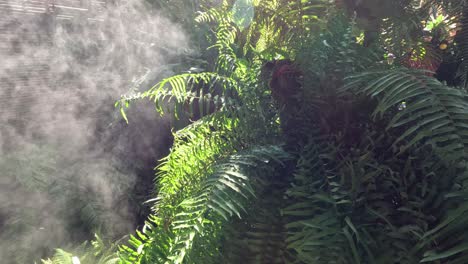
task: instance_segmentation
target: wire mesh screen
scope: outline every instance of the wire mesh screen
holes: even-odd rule
[[[55,122],[66,124],[69,115],[102,115],[94,109],[104,100],[108,100],[109,105],[131,86],[131,81],[144,71],[165,63],[173,55],[166,51],[168,47],[182,44],[177,37],[163,38],[160,33],[172,31],[170,23],[147,11],[145,6],[138,2],[107,3],[102,1],[55,0],[45,1],[22,1],[0,0],[0,128],[12,123],[23,133],[50,133],[48,124]],[[21,127],[21,123],[27,123],[31,128]],[[2,143],[9,144],[10,140]]]
[[[32,15],[47,14],[52,15],[58,19],[71,19],[75,17],[79,17],[91,20],[99,20],[99,14],[103,13],[106,7],[106,1],[82,0],[52,0],[40,1],[28,0],[24,1],[0,0],[0,10],[11,14],[24,15]]]
[[[51,249],[72,241],[81,241],[91,233],[90,226],[100,226],[110,235],[127,234],[135,228],[139,206],[129,206],[128,189],[134,186],[152,188],[153,167],[169,147],[171,136],[167,119],[161,119],[150,105],[132,108],[131,125],[127,126],[114,108],[114,103],[134,85],[133,81],[145,73],[151,83],[170,72],[164,65],[174,63],[187,43],[180,29],[142,1],[133,0],[113,2],[65,0],[47,1],[24,1],[0,0],[0,233],[0,259],[13,261],[7,263],[30,263],[51,253]],[[75,200],[68,204],[72,198],[80,199],[88,207],[78,208]],[[102,223],[94,216],[109,214]],[[148,194],[148,189],[133,192]],[[12,230],[20,230],[13,233],[7,233]]]

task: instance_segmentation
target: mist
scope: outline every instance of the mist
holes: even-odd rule
[[[182,29],[142,1],[136,0],[121,2],[60,0],[56,1],[0,1],[0,258],[3,263],[31,263],[49,255],[53,248],[74,244],[90,238],[93,232],[99,232],[112,240],[133,231],[141,221],[148,209],[141,205],[153,188],[153,168],[159,159],[166,155],[171,144],[170,119],[158,117],[151,103],[137,104],[128,113],[130,124],[126,124],[113,105],[120,96],[136,89],[143,90],[161,78],[169,76],[180,58],[190,53],[188,40]]]

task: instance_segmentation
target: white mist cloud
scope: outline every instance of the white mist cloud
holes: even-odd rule
[[[0,6],[0,256],[2,263],[31,263],[31,257],[41,258],[52,247],[63,246],[75,240],[86,239],[81,232],[74,233],[76,226],[84,223],[101,224],[101,229],[114,236],[133,231],[135,222],[133,205],[128,202],[135,198],[129,196],[142,181],[136,176],[153,164],[166,152],[170,142],[169,120],[160,118],[149,105],[135,107],[130,114],[130,126],[125,126],[113,108],[113,103],[132,86],[131,81],[149,69],[151,82],[171,73],[168,65],[177,62],[178,56],[187,52],[189,44],[182,29],[140,0],[120,1],[81,1],[71,2],[49,1],[49,6],[14,0],[10,0],[8,5]],[[74,8],[63,8],[76,3]],[[74,219],[77,214],[84,219]]]

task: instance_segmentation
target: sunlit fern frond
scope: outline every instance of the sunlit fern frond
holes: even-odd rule
[[[216,22],[220,21],[224,19],[225,15],[223,12],[216,8],[212,8],[208,10],[203,12],[199,12],[197,17],[195,19],[196,22],[201,23],[205,23]]]
[[[207,179],[198,196],[183,201],[180,206],[185,209],[182,214],[176,215],[174,222],[174,229],[180,229],[179,233],[176,237],[173,253],[179,260],[185,254],[185,250],[189,250],[196,234],[198,230],[203,230],[203,226],[205,215],[211,211],[228,221],[234,216],[241,218],[241,214],[246,211],[245,206],[249,200],[255,197],[255,192],[250,181],[255,181],[255,178],[250,179],[249,175],[249,171],[265,168],[262,164],[266,164],[280,160],[285,158],[281,149],[265,148],[263,149],[257,149],[233,155],[224,163],[215,167],[212,175]]]
[[[217,24],[215,31],[215,43],[207,49],[215,49],[217,52],[217,59],[213,68],[213,72],[189,73],[180,74],[164,79],[150,89],[143,93],[136,93],[123,96],[121,100],[116,103],[116,107],[119,107],[123,118],[128,122],[125,111],[129,106],[130,101],[134,100],[147,98],[154,101],[157,111],[162,114],[170,108],[177,118],[183,111],[188,112],[191,116],[195,112],[202,116],[226,106],[239,92],[238,77],[236,74],[239,63],[235,52],[233,46],[237,38],[238,29],[232,20],[232,16],[227,12],[213,8],[201,14],[198,20],[204,22],[215,20]]]
[[[61,249],[57,249],[52,259],[46,260],[42,262],[45,264],[73,264],[80,263],[76,261],[77,260],[73,261],[74,256],[76,260],[77,257],[72,254]]]
[[[216,43],[210,48],[215,48],[218,52],[218,56],[215,68],[216,71],[223,74],[230,75],[234,73],[237,66],[237,57],[236,53],[233,48],[233,44],[236,42],[237,38],[238,29],[232,21],[231,19],[227,19],[218,25],[216,33]]]
[[[79,246],[70,251],[66,251],[62,249],[56,249],[56,252],[52,259],[42,260],[42,264],[115,264],[120,263],[119,258],[116,252],[117,249],[115,244],[109,244],[105,242],[97,235],[95,235],[95,239],[91,243],[85,242]]]
[[[221,7],[211,8],[204,12],[200,12],[196,20],[199,23],[209,23],[211,22],[216,24],[214,31],[216,40],[213,45],[208,48],[209,49],[215,48],[218,54],[214,69],[217,73],[229,76],[231,74],[235,71],[237,64],[237,56],[235,51],[233,45],[237,40],[239,29],[233,19],[233,15],[231,11],[229,11],[230,6],[226,3],[223,3]]]
[[[236,80],[229,77],[222,76],[216,73],[205,72],[203,73],[189,73],[172,76],[163,80],[145,92],[136,94],[123,96],[121,100],[116,103],[116,107],[120,107],[120,110],[126,120],[125,109],[129,107],[129,102],[133,100],[142,99],[148,99],[154,102],[156,109],[161,115],[167,111],[171,112],[177,117],[184,112],[192,113],[196,110],[201,113],[207,113],[211,108],[221,109],[231,103],[230,96],[234,95],[238,93],[238,86]]]
[[[207,225],[219,225],[218,221],[227,222],[234,217],[239,218],[248,210],[246,206],[250,200],[256,197],[255,185],[261,184],[254,175],[265,173],[272,164],[285,160],[289,157],[281,148],[274,146],[266,146],[243,151],[232,155],[217,162],[212,167],[205,177],[200,178],[199,185],[195,184],[192,191],[188,191],[189,195],[173,208],[172,218],[168,219],[167,225],[162,227],[162,232],[151,233],[160,238],[165,236],[163,232],[165,227],[173,242],[168,247],[157,249],[164,245],[155,245],[147,239],[153,239],[144,234],[140,234],[140,239],[131,243],[138,247],[132,259],[133,263],[147,263],[138,258],[138,253],[146,252],[145,258],[148,260],[148,256],[164,252],[164,257],[157,262],[181,263],[189,256],[194,243],[205,235]],[[126,247],[126,255],[128,256],[130,248]],[[155,227],[161,231],[161,225]],[[136,241],[147,240],[141,243]],[[215,234],[209,234],[212,238]],[[155,257],[150,259],[157,261]],[[164,222],[159,221],[160,225]]]
[[[244,54],[251,50],[257,55],[265,59],[273,59],[280,55],[284,57],[291,57],[293,48],[297,41],[303,38],[303,33],[309,30],[320,28],[323,18],[325,17],[326,11],[332,4],[328,1],[317,0],[315,1],[260,1],[253,3],[255,10],[255,18],[251,24],[245,32],[245,39],[249,41],[244,44]]]
[[[219,159],[235,151],[238,147],[239,143],[235,137],[236,126],[237,120],[225,116],[225,113],[217,113],[213,116],[210,116],[192,124],[174,134],[174,141],[173,150],[170,155],[163,159],[161,163],[158,167],[157,179],[160,199],[173,195],[184,190],[186,192],[183,197],[187,197],[188,191],[196,189],[201,180],[200,177],[210,172],[210,166]],[[179,165],[184,164],[183,168]],[[159,201],[155,204],[159,205]],[[164,203],[172,201],[169,200]]]
[[[231,214],[242,214],[242,209],[238,205],[244,197],[239,193],[237,201],[230,201],[227,194],[236,194],[233,188],[248,186],[240,186],[234,181],[230,181],[221,174],[216,174],[216,169],[228,171],[229,167],[223,167],[223,162],[231,155],[251,144],[243,134],[251,134],[256,130],[242,131],[244,127],[243,123],[252,118],[259,122],[255,112],[241,108],[235,111],[221,111],[205,117],[174,134],[174,145],[170,154],[162,161],[157,174],[158,197],[154,201],[154,215],[150,216],[143,230],[132,235],[128,245],[121,245],[121,258],[128,263],[169,263],[183,259],[188,263],[212,263],[217,251],[213,251],[212,255],[199,254],[199,252],[193,252],[192,248],[199,249],[218,244],[220,238],[211,233],[218,231],[226,220],[222,217],[222,212],[227,217]],[[217,179],[231,185],[208,196],[204,194],[203,190],[207,191],[207,184],[216,187]],[[241,158],[239,166],[249,166]],[[249,118],[240,120],[239,116],[244,116],[244,110]],[[255,163],[256,151],[254,156],[247,156]],[[174,221],[187,221],[183,225]],[[237,175],[235,170],[227,173]],[[212,201],[207,199],[215,195]],[[174,244],[177,238],[180,243]],[[202,224],[196,221],[202,219]],[[218,209],[217,212],[210,207]],[[259,144],[258,140],[253,144]],[[210,213],[200,213],[204,211]]]
[[[430,145],[438,150],[444,158],[451,162],[459,162],[465,159],[465,150],[468,145],[468,127],[466,123],[468,119],[468,105],[465,92],[461,90],[448,87],[434,78],[427,76],[425,72],[401,68],[391,70],[362,73],[349,78],[347,88],[359,94],[363,94],[379,99],[378,106],[374,113],[375,116],[381,116],[385,113],[394,112],[393,118],[387,128],[404,128],[404,133],[393,143],[394,147],[400,147],[400,152],[404,152],[408,148],[421,143]]]

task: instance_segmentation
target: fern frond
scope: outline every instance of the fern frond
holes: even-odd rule
[[[216,73],[205,72],[203,73],[189,73],[172,76],[163,80],[148,90],[143,93],[139,93],[131,95],[125,95],[116,105],[123,113],[128,106],[130,101],[141,99],[149,99],[155,103],[156,110],[162,115],[167,111],[173,112],[177,118],[182,113],[184,108],[188,108],[186,111],[190,113],[194,112],[196,107],[198,112],[203,113],[212,108],[221,109],[231,103],[229,98],[239,93],[237,81],[229,77],[222,76]],[[205,92],[201,89],[197,89],[198,86],[206,87]]]
[[[422,199],[426,202],[411,210],[403,209],[415,216],[421,217],[421,221],[411,228],[417,239],[413,238],[416,243],[415,247],[408,252],[408,256],[422,256],[419,260],[423,262],[440,261],[450,261],[450,263],[462,263],[467,261],[465,245],[467,240],[465,235],[461,230],[465,229],[468,215],[466,199],[466,188],[467,176],[466,159],[468,107],[465,90],[448,87],[421,71],[397,68],[392,70],[368,72],[350,78],[347,87],[357,92],[377,99],[378,103],[374,113],[374,118],[388,121],[387,131],[398,134],[393,141],[393,149],[401,155],[405,155],[416,151],[418,158],[431,173],[440,176],[429,181],[422,179],[423,185],[430,186],[434,189],[429,192],[424,191],[422,197],[415,193],[415,199]],[[436,220],[428,223],[419,212],[429,212]],[[414,170],[418,166],[414,165],[404,165],[410,170]],[[440,182],[435,185],[434,180]],[[421,146],[430,146],[425,148]]]
[[[175,206],[175,210],[167,226],[160,220],[155,220],[149,225],[149,229],[154,229],[158,231],[148,231],[144,234],[138,232],[139,238],[133,237],[131,243],[136,248],[132,250],[128,247],[123,247],[128,260],[138,264],[143,251],[147,253],[145,257],[158,255],[164,257],[156,262],[180,263],[189,256],[194,242],[204,236],[212,221],[228,221],[233,217],[241,217],[247,210],[245,206],[255,195],[256,173],[260,173],[262,168],[289,158],[287,154],[280,148],[275,146],[267,146],[239,152],[217,163],[208,177],[199,179],[200,184],[196,190],[188,191],[194,195],[188,196]],[[168,235],[172,241],[169,247],[160,248],[167,244],[153,244],[152,239],[160,239]],[[156,261],[157,257],[151,257],[152,261]],[[128,255],[133,255],[132,259]]]
[[[72,254],[65,251],[61,249],[57,249],[55,254],[52,260],[44,261],[42,262],[45,264],[76,264],[76,260],[74,261],[72,260],[74,256]]]
[[[351,203],[350,198],[340,193],[328,193],[326,185],[331,184],[336,190],[341,185],[333,180],[333,172],[327,169],[319,150],[321,146],[312,141],[304,149],[298,162],[294,183],[287,191],[288,198],[292,200],[291,204],[283,209],[283,213],[289,220],[286,226],[289,234],[287,240],[288,248],[292,250],[300,263],[359,263],[360,254],[356,252],[355,241],[351,233],[356,232],[347,224],[343,225],[342,221],[344,216],[340,214],[337,207]]]
[[[201,176],[210,173],[209,168],[216,160],[235,151],[237,146],[234,134],[229,128],[235,129],[236,124],[236,120],[225,116],[225,113],[220,112],[212,116],[207,117],[179,131],[174,134],[174,144],[172,153],[164,159],[158,167],[157,181],[159,185],[160,198],[173,195],[181,191],[187,191],[196,189],[201,180]],[[180,164],[184,164],[183,168]]]
[[[42,264],[114,264],[121,263],[115,250],[117,249],[115,244],[109,244],[105,242],[95,233],[95,240],[91,241],[91,247],[88,242],[84,242],[79,246],[72,250],[73,253],[66,251],[62,249],[56,249],[56,252],[52,259],[42,260]]]
[[[255,197],[255,193],[250,182],[250,177],[246,173],[254,169],[263,168],[262,164],[266,164],[284,159],[285,157],[284,151],[275,147],[267,147],[243,152],[229,157],[227,161],[215,167],[213,173],[205,182],[201,192],[194,198],[190,198],[184,201],[179,206],[183,207],[182,213],[175,216],[174,225],[173,229],[178,229],[178,234],[175,240],[174,246],[170,254],[174,263],[181,263],[187,251],[191,249],[193,241],[198,233],[203,233],[203,227],[205,220],[205,215],[211,211],[228,221],[233,216],[241,217],[241,212],[246,211],[245,204],[251,199]]]
[[[285,204],[284,193],[286,176],[284,177],[285,170],[281,170],[273,171],[271,167],[269,174],[262,177],[262,187],[257,190],[256,195],[257,199],[250,201],[247,209],[247,213],[242,219],[231,221],[230,224],[224,227],[224,238],[222,242],[223,256],[224,263],[284,263],[288,263],[293,260],[287,247],[286,241],[287,233],[284,216],[280,213]]]
[[[466,123],[468,119],[468,105],[465,93],[458,89],[447,87],[434,78],[426,76],[425,72],[399,68],[394,70],[367,72],[348,78],[349,82],[346,87],[357,93],[377,98],[379,102],[373,116],[381,116],[385,113],[393,112],[393,117],[387,128],[404,128],[401,136],[394,142],[394,146],[400,143],[400,153],[420,143],[430,145],[437,149],[447,161],[460,161],[465,159],[465,149],[468,145],[468,127]]]
[[[198,12],[198,14],[196,18],[195,19],[196,22],[201,23],[217,22],[223,20],[225,16],[221,11],[215,8],[212,8],[208,10],[203,12]]]

